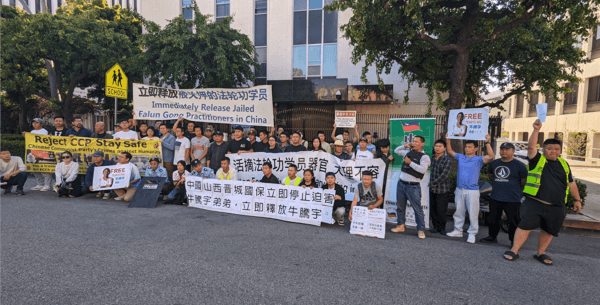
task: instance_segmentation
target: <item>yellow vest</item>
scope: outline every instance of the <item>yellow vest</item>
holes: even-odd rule
[[[540,186],[542,171],[547,162],[546,163],[546,158],[542,153],[539,160],[534,169],[531,169],[532,165],[530,162],[527,166],[528,170],[527,180],[523,192],[525,194],[536,196]],[[569,167],[566,161],[560,157],[556,158],[558,159],[566,173],[567,187],[565,197],[565,203],[567,200],[569,192],[569,188],[568,184],[569,182],[568,178],[569,174]]]
[[[224,178],[223,174],[223,172],[220,177],[220,180],[230,180],[230,173],[227,173],[227,174]]]
[[[300,177],[296,177],[294,181],[293,180],[293,185],[296,186],[298,186],[300,183],[302,179]],[[287,176],[284,181],[285,186],[286,185],[290,185],[291,181],[289,177],[290,176]]]

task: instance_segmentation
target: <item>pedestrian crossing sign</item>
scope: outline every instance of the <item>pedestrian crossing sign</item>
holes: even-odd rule
[[[126,99],[128,95],[128,79],[123,70],[119,65],[120,64],[115,64],[106,74],[106,79],[105,92],[107,97],[113,97],[117,98]]]

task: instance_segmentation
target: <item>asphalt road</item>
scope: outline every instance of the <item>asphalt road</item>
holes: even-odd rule
[[[506,234],[501,234],[498,245],[467,244],[464,239],[454,239],[428,233],[427,239],[419,241],[413,229],[404,234],[387,233],[385,241],[349,235],[349,225],[316,227],[273,220],[225,214],[180,206],[159,205],[154,209],[130,209],[122,202],[101,200],[90,196],[74,199],[58,199],[54,193],[31,192],[24,196],[8,195],[0,197],[1,304],[331,304],[597,304],[600,297],[598,282],[600,271],[600,238],[564,233],[552,243],[548,251],[555,261],[555,266],[546,267],[533,259],[538,233],[534,233],[521,252],[521,258],[514,263],[501,258],[509,243]],[[478,238],[486,236],[487,228],[483,226]]]

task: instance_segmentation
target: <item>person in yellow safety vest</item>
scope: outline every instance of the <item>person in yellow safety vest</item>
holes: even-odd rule
[[[238,180],[237,174],[236,170],[230,167],[230,158],[226,157],[224,157],[221,161],[221,168],[218,169],[216,175],[216,179],[221,180]]]
[[[302,180],[302,178],[296,176],[298,170],[296,165],[291,163],[288,167],[288,175],[284,180],[282,184],[283,185],[291,185],[298,186]]]
[[[508,260],[513,261],[519,258],[518,252],[529,236],[531,230],[541,228],[540,233],[537,252],[534,258],[545,265],[553,265],[553,260],[546,253],[547,248],[552,240],[553,236],[557,236],[563,224],[565,217],[565,205],[569,193],[575,198],[574,212],[579,213],[582,208],[581,198],[576,184],[573,179],[570,168],[566,161],[560,157],[562,145],[558,139],[547,139],[543,144],[543,155],[537,151],[538,135],[542,125],[538,118],[533,125],[534,130],[528,141],[528,171],[527,180],[523,192],[520,220],[511,250],[504,253],[504,258]]]

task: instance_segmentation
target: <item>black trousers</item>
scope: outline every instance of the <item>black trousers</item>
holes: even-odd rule
[[[446,214],[449,200],[449,192],[444,193],[440,194],[436,194],[430,191],[429,193],[430,205],[430,215],[433,226],[433,228],[440,230],[445,230],[446,228],[447,218]]]
[[[521,204],[520,202],[509,202],[497,201],[493,199],[490,199],[489,206],[490,212],[488,216],[489,232],[490,237],[496,238],[500,230],[501,224],[502,212],[504,211],[507,217],[509,229],[509,240],[512,242],[518,225],[520,220],[520,214],[519,212]]]
[[[58,193],[59,197],[62,196],[68,196],[68,195],[76,197],[83,195],[82,191],[81,180],[81,175],[77,175],[77,177],[74,181],[67,183],[63,183]],[[73,189],[71,190],[70,190],[66,187],[70,187]]]

